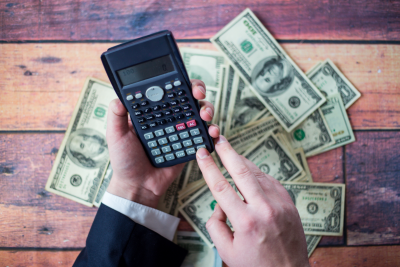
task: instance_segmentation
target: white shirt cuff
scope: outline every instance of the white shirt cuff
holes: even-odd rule
[[[172,241],[178,226],[180,219],[166,213],[160,211],[114,195],[106,191],[102,199],[102,203],[115,210],[125,215],[131,219],[135,222],[144,226],[149,229],[159,234],[169,240]]]

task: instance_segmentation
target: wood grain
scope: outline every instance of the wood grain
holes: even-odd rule
[[[0,36],[2,40],[127,40],[162,30],[168,29],[174,32],[176,38],[209,38],[215,34],[247,7],[253,10],[263,23],[277,39],[304,40],[400,40],[400,5],[398,1],[323,1],[313,0],[295,1],[279,0],[254,1],[242,0],[233,2],[224,0],[215,1],[187,0],[177,2],[169,0],[165,1],[147,1],[143,0],[131,1],[95,1],[91,0],[75,1],[46,1],[32,0],[28,1],[20,0],[9,2],[3,0],[0,10]]]
[[[41,266],[48,267],[53,266],[64,267],[68,267],[72,266],[80,252],[81,251],[28,251],[8,250],[0,251],[0,260],[1,266],[17,267],[28,266]]]
[[[357,142],[351,144],[346,147],[346,170],[347,190],[346,194],[347,212],[347,245],[400,244],[400,227],[399,223],[400,209],[400,167],[399,162],[400,158],[399,154],[400,146],[400,132],[391,132],[379,131],[377,132],[356,132],[356,138]]]
[[[86,44],[62,43],[57,44],[0,44],[0,78],[0,89],[2,93],[0,100],[0,130],[65,130],[67,126],[86,77],[91,76],[108,81],[99,58],[102,52],[115,44],[107,43]],[[361,93],[362,97],[352,105],[348,111],[351,122],[354,129],[400,129],[400,65],[398,59],[400,55],[400,46],[392,45],[315,44],[283,44],[284,48],[304,72],[312,67],[317,61],[330,57]],[[189,46],[206,49],[214,49],[211,43],[180,43],[180,46]]]

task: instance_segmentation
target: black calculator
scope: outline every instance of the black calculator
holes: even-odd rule
[[[163,31],[146,36],[112,47],[101,55],[102,62],[112,85],[119,98],[129,112],[133,125],[145,151],[153,166],[158,167],[168,167],[195,159],[197,150],[203,147],[211,153],[215,150],[212,139],[209,135],[207,124],[200,117],[199,103],[192,95],[191,84],[174,37],[170,31]]]

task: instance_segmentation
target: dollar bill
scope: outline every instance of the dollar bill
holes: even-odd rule
[[[182,205],[194,195],[199,190],[206,184],[205,180],[201,180],[197,183],[192,183],[192,186],[186,190],[181,194],[179,194],[178,202],[180,206],[181,205]]]
[[[220,88],[216,88],[214,87],[208,86],[206,90],[206,96],[204,100],[209,101],[214,107],[214,115],[217,115],[218,117],[219,112],[219,108],[220,102],[221,92]],[[214,123],[217,121],[217,117],[213,117],[212,123]]]
[[[88,206],[92,206],[99,189],[109,158],[108,148],[105,137],[106,131],[106,121],[108,108],[111,101],[116,98],[116,94],[110,84],[101,81],[93,78],[88,78],[85,83],[74,111],[70,122],[54,163],[46,185],[46,190]]]
[[[298,148],[294,150],[294,153],[298,161],[302,167],[306,174],[304,177],[299,180],[299,182],[313,182],[312,176],[307,162],[306,157],[302,148]]]
[[[340,95],[338,93],[327,98],[328,99],[327,103],[322,106],[321,109],[327,121],[335,142],[334,144],[320,151],[323,152],[345,145],[355,141],[355,137],[353,131]]]
[[[185,258],[181,266],[182,267],[222,267],[222,260],[217,252],[216,248],[209,248],[204,242],[199,235],[195,232],[177,231],[177,244],[187,250],[188,250],[188,254]]]
[[[345,184],[313,183],[283,182],[282,184],[288,192],[294,203],[299,213],[305,234],[312,235],[320,235],[341,236],[343,233],[344,211],[345,191]]]
[[[335,65],[330,59],[326,59],[324,62],[320,62],[309,71],[308,70],[307,75],[310,79],[325,96],[325,97],[329,97],[335,94],[339,93],[343,101],[343,103],[346,109],[350,107],[361,95],[360,93]]]
[[[182,47],[180,50],[182,57],[184,63],[188,73],[190,79],[197,79],[202,80],[205,84],[207,88],[210,86],[215,88],[219,88],[221,82],[220,77],[221,65],[223,65],[225,61],[223,54],[217,51],[197,49]]]
[[[104,195],[109,185],[113,174],[113,170],[110,162],[109,162],[105,173],[103,178],[101,184],[100,188],[97,194],[93,203],[94,206],[99,207],[100,207],[101,202]]]
[[[227,120],[229,105],[230,96],[232,92],[235,74],[235,72],[232,66],[228,66],[227,73],[225,77],[224,86],[222,92],[222,96],[220,110],[220,115],[219,122],[220,132],[222,135],[226,135],[225,127],[227,123]]]
[[[269,32],[265,28],[248,7],[232,21],[213,37],[210,40],[226,57],[229,63],[241,77],[250,87],[260,100],[282,125],[287,132],[290,132],[326,101],[322,94],[299,68],[280,46]]]
[[[212,123],[217,124],[219,123],[220,117],[221,104],[222,100],[221,101],[223,91],[225,87],[225,83],[226,81],[225,77],[227,76],[227,65],[221,65],[220,78],[221,83],[220,84],[219,90],[219,94],[217,97],[217,102],[215,107],[214,105],[214,114],[213,118]]]
[[[307,248],[308,257],[310,257],[320,241],[322,237],[323,236],[317,235],[305,235],[306,238]]]
[[[203,176],[201,171],[196,160],[195,160],[188,162],[188,168],[185,175],[184,181],[183,188],[185,188],[190,185],[190,184],[199,180],[203,179]]]
[[[297,161],[280,141],[279,142],[272,132],[269,132],[252,146],[247,150],[242,155],[253,162],[263,172],[270,175],[276,179],[281,182],[286,181],[291,181],[295,179],[299,176],[303,170],[300,165]]]
[[[304,152],[307,157],[313,155],[318,151],[320,151],[327,147],[332,146],[335,142],[334,138],[328,126],[328,124],[321,110],[317,109],[316,111],[311,114],[308,118],[291,132],[287,134],[291,146],[295,149],[301,147],[304,149]]]

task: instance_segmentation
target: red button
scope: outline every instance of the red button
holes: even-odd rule
[[[186,123],[188,127],[192,127],[196,126],[196,121],[194,120],[190,120],[192,121],[189,121]]]
[[[183,123],[179,124],[177,124],[176,127],[178,131],[183,130],[186,128],[185,124]]]

